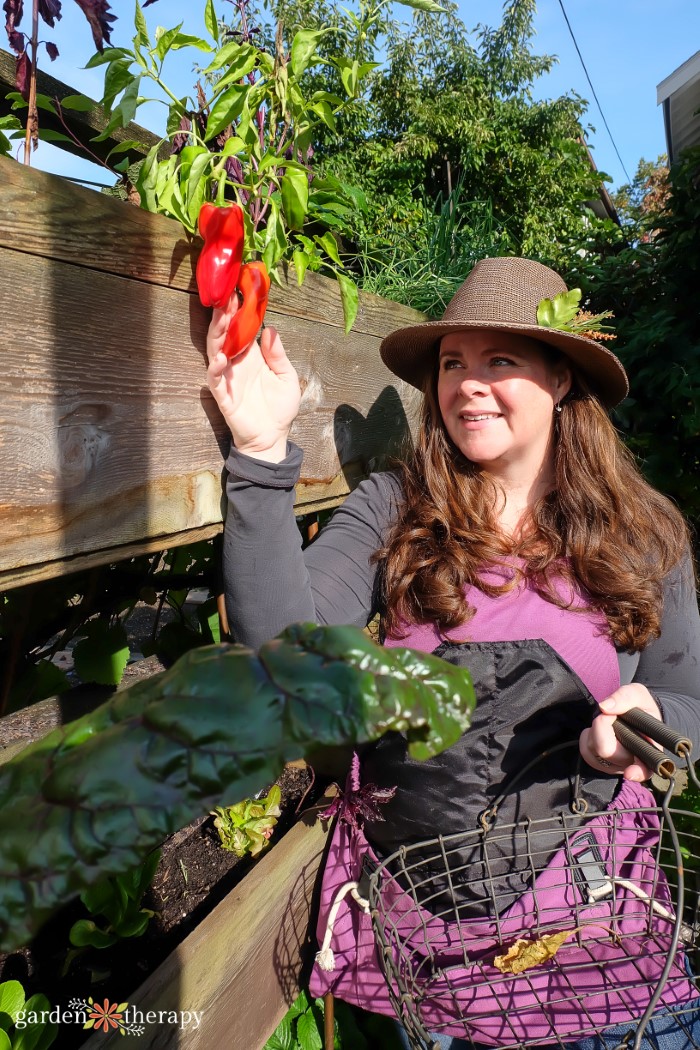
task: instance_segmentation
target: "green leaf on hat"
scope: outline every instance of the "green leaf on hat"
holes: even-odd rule
[[[568,325],[575,317],[578,312],[582,294],[581,288],[574,289],[556,294],[552,299],[546,298],[539,303],[537,311],[537,323],[544,327],[565,330]]]

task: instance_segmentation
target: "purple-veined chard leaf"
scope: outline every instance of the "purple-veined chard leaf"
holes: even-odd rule
[[[377,646],[359,629],[297,624],[261,647],[259,653],[238,645],[209,645],[186,654],[169,670],[126,689],[88,715],[49,734],[0,767],[0,951],[25,945],[52,911],[100,879],[133,869],[167,836],[217,805],[229,805],[253,796],[276,779],[286,762],[335,746],[359,745],[392,730],[405,733],[412,757],[425,758],[453,744],[467,728],[475,700],[468,672],[427,654]],[[369,796],[361,802],[371,805],[377,800]]]

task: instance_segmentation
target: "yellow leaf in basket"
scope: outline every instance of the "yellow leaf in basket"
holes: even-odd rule
[[[576,934],[579,928],[547,935],[533,941],[520,937],[508,950],[505,954],[495,957],[494,964],[503,973],[519,974],[549,960],[554,957],[559,949],[568,939]]]

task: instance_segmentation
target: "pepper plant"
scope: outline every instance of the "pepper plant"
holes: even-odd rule
[[[274,55],[258,44],[246,17],[244,0],[240,0],[241,30],[233,37],[222,32],[212,0],[207,0],[204,18],[209,40],[183,33],[181,24],[168,29],[158,28],[152,38],[141,5],[136,0],[133,48],[108,48],[88,61],[88,68],[105,65],[103,104],[111,118],[99,138],[105,139],[134,119],[148,92],[167,108],[166,134],[149,152],[138,173],[136,187],[142,207],[177,218],[186,230],[194,234],[201,205],[208,200],[221,205],[234,200],[243,206],[245,217],[245,259],[261,258],[273,280],[280,281],[279,264],[293,261],[300,284],[308,268],[334,273],[339,282],[347,331],[357,312],[357,289],[343,262],[332,228],[339,213],[346,215],[363,206],[363,196],[332,177],[319,178],[311,168],[314,135],[321,126],[334,131],[336,114],[353,101],[360,82],[374,64],[359,68],[348,82],[345,98],[320,89],[306,95],[301,87],[306,69],[319,61],[316,48],[325,30],[298,30],[288,45],[279,25]],[[180,97],[167,85],[164,68],[170,54],[188,49],[207,60],[193,96]],[[115,147],[114,155],[133,146],[133,142]],[[125,160],[115,163],[117,170],[129,163]]]
[[[129,124],[146,98],[141,93],[147,86],[167,108],[166,136],[150,150],[135,183],[142,207],[176,217],[188,231],[194,234],[201,205],[207,200],[222,204],[234,199],[244,207],[246,244],[243,259],[261,258],[273,280],[279,282],[279,264],[293,262],[300,285],[308,269],[335,274],[340,288],[346,331],[352,326],[358,307],[357,288],[344,263],[334,230],[347,228],[349,216],[365,207],[364,194],[329,174],[318,176],[312,165],[315,137],[335,133],[338,115],[355,104],[365,80],[377,64],[342,55],[319,55],[318,46],[331,28],[299,29],[286,41],[282,24],[277,23],[274,52],[261,45],[247,9],[247,0],[236,2],[241,24],[236,30],[222,31],[212,0],[206,0],[204,19],[210,40],[183,33],[181,24],[168,29],[158,28],[152,40],[140,3],[136,0],[134,48],[112,48],[94,56],[87,67],[106,65],[103,104],[112,117],[100,138],[107,138],[118,128]],[[194,97],[178,97],[166,82],[164,68],[169,55],[188,49],[207,58]],[[387,0],[362,4],[356,21],[358,41],[376,21]],[[342,84],[342,94],[309,85],[308,70],[321,65],[331,69],[335,84]],[[400,0],[409,6],[438,12],[442,9],[432,0]],[[115,152],[129,148],[122,143]]]

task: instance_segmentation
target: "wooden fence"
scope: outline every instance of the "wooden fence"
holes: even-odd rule
[[[228,443],[227,431],[205,384],[205,342],[208,314],[198,302],[193,273],[199,245],[178,223],[0,157],[0,282],[2,309],[0,396],[0,590],[214,535],[222,524],[222,466]],[[304,399],[291,436],[305,449],[303,475],[296,494],[300,513],[334,505],[389,452],[395,450],[416,422],[417,393],[391,375],[381,363],[377,347],[387,331],[422,318],[415,312],[370,295],[361,295],[358,316],[350,336],[344,335],[341,303],[335,282],[310,273],[300,289],[292,272],[281,289],[273,286],[267,320],[278,328],[302,381]]]

